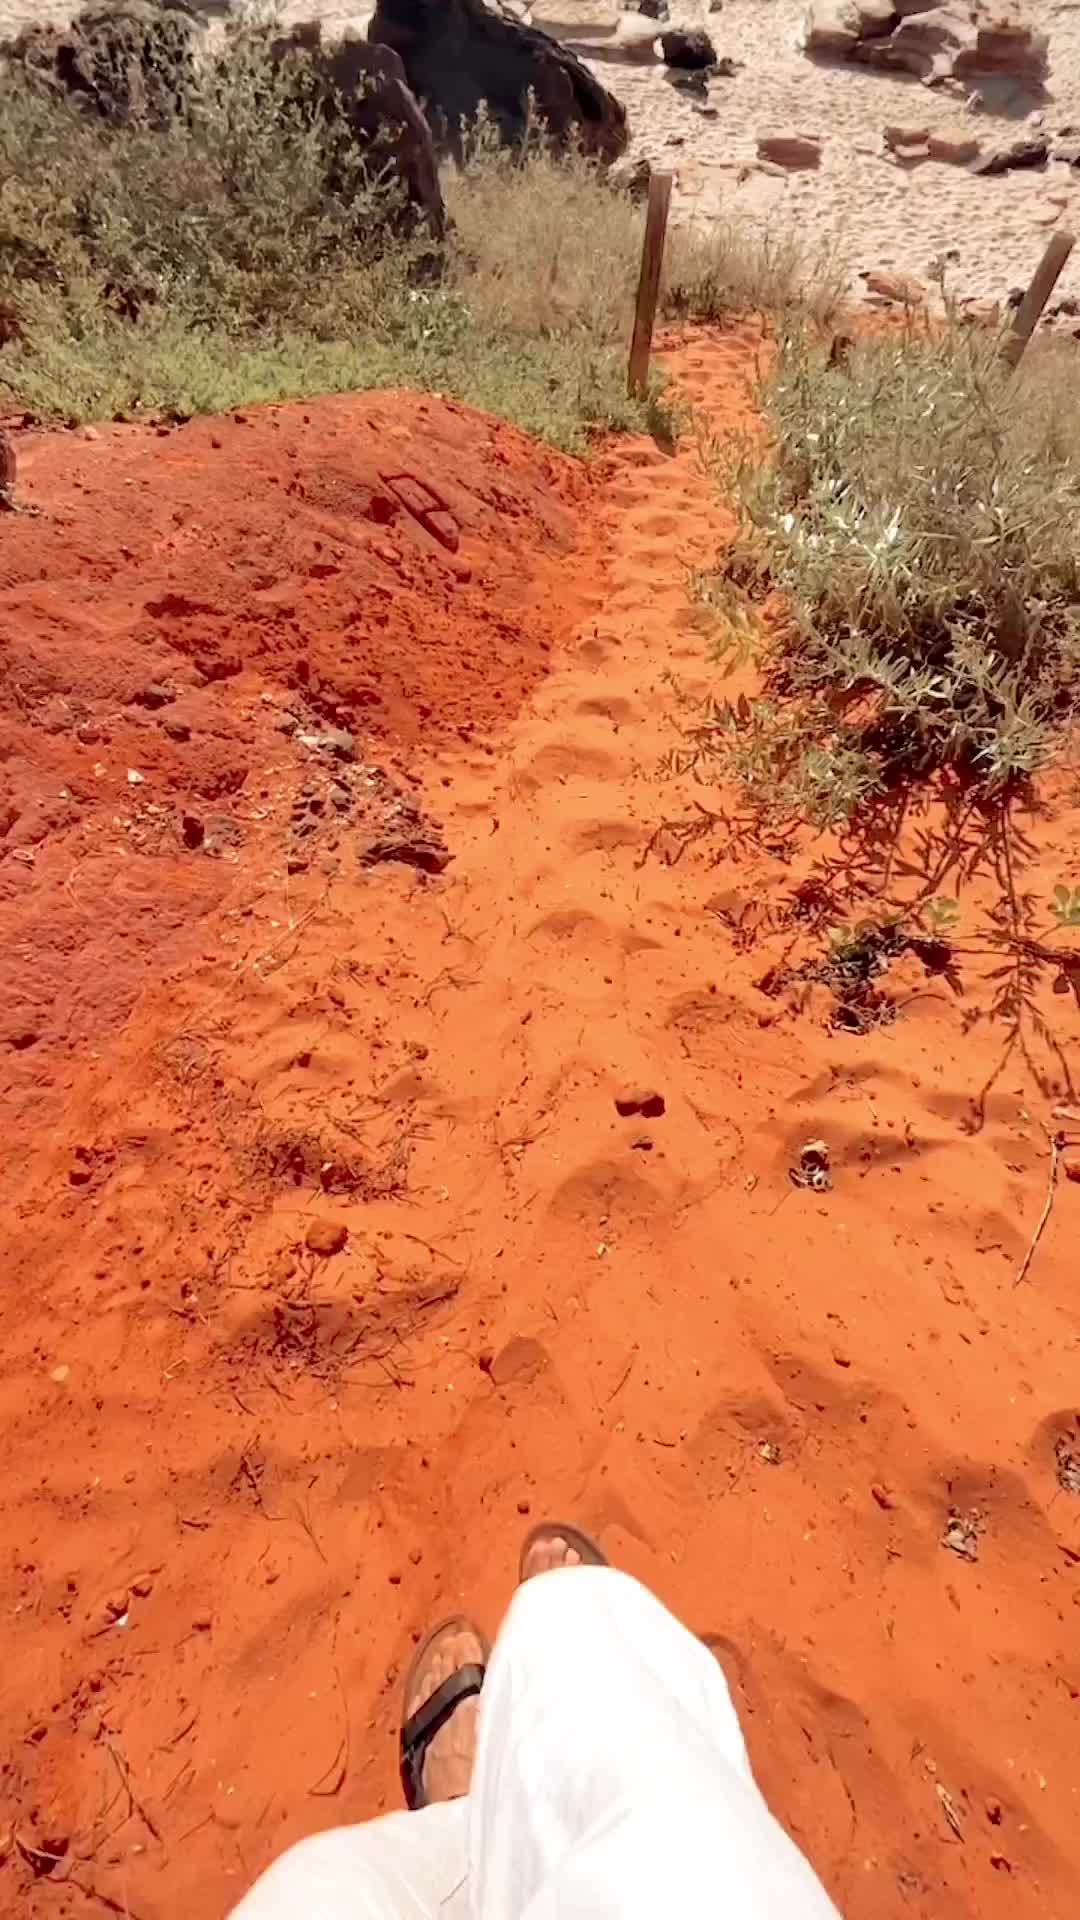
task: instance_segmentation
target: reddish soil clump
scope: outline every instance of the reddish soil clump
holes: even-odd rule
[[[429,397],[391,393],[264,409],[157,430],[121,427],[19,441],[20,500],[41,513],[4,517],[0,545],[0,1097],[10,1114],[48,1097],[72,1052],[96,1047],[125,1020],[142,986],[201,947],[208,915],[229,896],[253,843],[280,841],[297,789],[314,780],[314,804],[341,824],[372,801],[372,769],[392,766],[406,748],[485,736],[516,711],[578,607],[568,555],[578,544],[584,483],[574,463],[541,452],[511,428]],[[370,824],[372,857],[408,857],[429,867],[441,858],[423,834],[377,833],[394,825],[390,794]]]
[[[29,519],[8,532],[7,644],[56,675],[4,721],[20,811],[75,780],[80,723],[110,730],[87,748],[77,818],[28,843],[5,941],[41,1037],[4,1058],[58,1062],[50,1128],[14,1137],[6,1169],[0,1593],[7,1627],[0,1907],[48,1916],[222,1914],[290,1840],[400,1804],[394,1760],[402,1675],[420,1632],[458,1608],[495,1632],[526,1526],[547,1514],[578,1519],[713,1646],[731,1679],[761,1783],[849,1920],[1045,1920],[1075,1907],[1080,1505],[1075,1232],[1078,1152],[1068,1068],[1080,1015],[1050,970],[1012,952],[883,948],[856,996],[815,968],[843,877],[855,912],[862,872],[844,844],[741,835],[736,798],[655,778],[680,713],[670,672],[691,697],[715,683],[686,576],[724,541],[726,521],[690,441],[674,458],[643,438],[612,446],[587,474],[473,415],[385,396],[184,428],[160,442],[170,490],[146,435],[41,443],[25,464],[33,500],[112,527],[112,557]],[[732,332],[682,347],[678,375],[719,431],[746,420],[755,343]],[[379,526],[354,507],[389,462],[444,497],[463,529],[456,555],[406,514]],[[1026,825],[1022,885],[1048,900],[1080,839],[1072,796],[1048,789]],[[360,582],[395,587],[386,541],[410,580],[356,674],[341,638]],[[893,853],[897,876],[942,856],[942,822],[923,806]],[[287,491],[303,429],[306,487],[337,463],[338,504],[299,513]],[[966,927],[982,913],[993,876],[969,846],[952,886]],[[34,999],[35,940],[56,915],[55,1033]],[[40,715],[108,684],[93,712],[50,734]],[[275,567],[291,581],[290,615],[252,613]],[[148,481],[125,532],[111,463]],[[356,735],[355,762],[298,738],[328,725]],[[232,615],[145,611],[176,592]],[[184,690],[162,708],[129,699],[172,676]],[[244,770],[235,792],[202,792],[214,766]],[[208,855],[219,808],[244,831]],[[383,705],[345,704],[342,689],[379,684]],[[161,716],[180,711],[192,742],[160,737]],[[259,448],[259,481],[237,482],[243,447]],[[18,1123],[27,1091],[12,1080],[3,1111]],[[146,789],[164,811],[146,842]]]

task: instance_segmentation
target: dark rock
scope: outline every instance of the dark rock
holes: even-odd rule
[[[1045,166],[1050,155],[1050,142],[1044,135],[1018,139],[981,156],[972,163],[970,170],[973,174],[988,176],[999,175],[1014,170],[1033,169]]]
[[[182,816],[181,823],[181,833],[184,844],[189,850],[197,850],[203,847],[205,836],[205,829],[203,821],[196,815],[186,811]]]
[[[615,1096],[615,1105],[617,1113],[622,1117],[638,1115],[647,1118],[659,1118],[665,1113],[666,1103],[663,1095],[653,1089],[643,1088],[630,1088],[624,1090]]]
[[[329,797],[332,805],[338,812],[344,813],[350,810],[352,803],[352,794],[348,788],[339,784],[335,784],[330,789]]]
[[[454,857],[436,831],[422,822],[399,833],[390,832],[368,843],[359,853],[360,864],[365,867],[392,862],[400,862],[430,874],[442,873]]]
[[[181,743],[188,741],[191,735],[190,725],[174,717],[167,717],[162,723],[163,731],[168,737],[176,742]]]
[[[69,28],[30,27],[6,49],[8,60],[22,62],[39,80],[75,97],[84,107],[112,123],[165,127],[187,108],[197,87],[195,45],[199,27],[195,17],[175,6],[151,4],[151,0],[114,0],[113,4],[86,7]]]
[[[421,217],[435,241],[446,235],[446,218],[431,130],[408,82],[402,60],[390,45],[363,41],[350,35],[328,48],[322,45],[320,24],[306,23],[273,43],[273,52],[278,61],[294,60],[301,75],[315,74],[328,110],[342,114],[359,146],[363,148],[373,175],[398,175],[405,190],[410,221]]]
[[[717,58],[715,47],[709,35],[702,29],[671,29],[661,36],[662,56],[666,66],[685,69],[701,69],[711,67]]]
[[[659,21],[666,21],[669,17],[669,11],[668,0],[637,0],[637,12],[645,17]]]
[[[379,0],[367,33],[370,43],[389,47],[400,56],[409,85],[424,109],[439,148],[460,154],[462,126],[473,122],[485,104],[505,144],[518,144],[538,118],[555,144],[577,144],[586,152],[609,162],[621,154],[629,141],[625,110],[572,51],[539,30],[487,9],[482,0]]]
[[[159,683],[153,683],[133,694],[132,703],[154,712],[175,701],[176,695],[173,690]]]

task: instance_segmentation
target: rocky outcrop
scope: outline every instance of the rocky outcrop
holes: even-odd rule
[[[1048,37],[1023,14],[1009,9],[1009,0],[997,7],[980,5],[978,0],[947,0],[941,5],[926,4],[924,0],[812,0],[803,37],[807,53],[848,60],[887,70],[912,73],[929,85],[955,79],[967,85],[1005,81],[1032,94],[1043,91],[1048,74]]]
[[[407,83],[402,62],[389,46],[373,45],[352,36],[324,47],[319,23],[301,25],[273,41],[273,53],[279,63],[292,58],[316,73],[328,111],[342,114],[375,175],[397,174],[405,190],[407,225],[421,219],[434,241],[444,237],[447,222],[430,127]]]
[[[422,105],[438,147],[452,152],[460,149],[461,131],[486,108],[506,144],[517,144],[538,118],[554,142],[579,145],[584,151],[609,162],[620,156],[629,141],[625,110],[573,52],[539,30],[487,9],[482,0],[379,0],[368,30],[369,42],[387,46],[400,56],[410,88]]]
[[[812,0],[805,26],[804,45],[808,52],[843,58],[850,55],[859,42],[888,34],[896,26],[899,15],[890,0]]]
[[[150,0],[121,0],[115,4],[86,7],[67,28],[31,27],[6,46],[6,58],[26,66],[42,81],[76,97],[88,110],[115,124],[163,126],[185,109],[195,84],[195,45],[200,27],[185,7],[150,4]]]

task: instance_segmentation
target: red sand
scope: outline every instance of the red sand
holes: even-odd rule
[[[1069,1915],[1080,1865],[1075,1757],[1080,1716],[1080,1505],[1066,1465],[1077,1437],[1076,1185],[1063,1177],[1027,1280],[1013,1284],[1043,1205],[1062,1067],[1026,1015],[1043,1087],[990,1008],[989,962],[964,959],[962,998],[908,955],[889,972],[901,1017],[862,1036],[834,1030],[825,988],[763,994],[767,971],[810,950],[783,910],[822,855],[701,840],[668,866],[651,836],[695,796],[655,777],[676,713],[670,668],[693,689],[711,680],[685,579],[723,540],[723,519],[689,445],[672,459],[646,441],[615,444],[587,474],[503,427],[433,401],[383,395],[193,424],[159,440],[137,430],[39,442],[22,456],[28,494],[47,516],[3,524],[1,779],[18,816],[2,841],[6,1310],[0,1408],[5,1489],[0,1566],[7,1621],[0,1906],[37,1915],[220,1916],[280,1847],[309,1830],[393,1806],[399,1671],[424,1623],[460,1604],[495,1630],[524,1526],[548,1512],[576,1517],[715,1644],[741,1701],[761,1783],[851,1919]],[[732,337],[684,347],[680,375],[721,427],[739,416],[750,348]],[[356,862],[357,844],[418,833],[408,774],[455,858],[443,874]],[[1041,900],[1071,871],[1078,819],[1056,803],[1034,822],[1024,883]],[[461,527],[457,553],[385,499],[388,470],[434,487]],[[291,699],[306,730],[327,718],[357,732],[355,765],[275,730]],[[1066,1053],[1076,1036],[1077,1006],[1039,975],[1034,1006]],[[812,1137],[829,1143],[832,1191],[796,1190],[787,1170]],[[620,1118],[614,1097],[630,1084],[663,1094],[662,1116]],[[951,1516],[973,1516],[973,1560],[943,1544]],[[966,928],[990,887],[985,871],[960,892]],[[149,710],[131,695],[166,680],[179,697]],[[926,820],[911,828],[896,872],[918,864]],[[184,814],[208,829],[202,847],[184,845]]]

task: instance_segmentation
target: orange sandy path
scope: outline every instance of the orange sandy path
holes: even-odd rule
[[[563,621],[566,645],[490,753],[435,744],[416,768],[456,859],[437,880],[394,867],[294,877],[291,937],[262,842],[203,924],[198,956],[143,994],[98,1061],[75,1066],[55,1135],[22,1166],[9,1146],[6,1344],[0,1398],[4,1434],[7,1814],[27,1843],[68,1840],[67,1865],[35,1883],[16,1851],[0,1871],[3,1904],[38,1916],[100,1912],[99,1894],[145,1920],[191,1911],[217,1917],[281,1847],[309,1830],[393,1806],[398,1677],[413,1639],[434,1614],[463,1605],[493,1631],[509,1592],[521,1528],[548,1512],[577,1518],[716,1646],[740,1698],[760,1782],[850,1918],[1068,1915],[1077,1886],[1080,1502],[1057,1483],[1054,1446],[1077,1418],[1076,1187],[1064,1181],[1028,1283],[1012,1284],[1045,1195],[1047,1098],[1011,1058],[973,1132],[970,1106],[1002,1048],[992,1023],[971,1026],[946,990],[915,998],[896,1024],[861,1037],[830,1032],[816,1000],[801,1017],[757,988],[775,946],[730,932],[790,877],[772,855],[718,858],[706,843],[670,867],[643,855],[658,820],[687,799],[655,778],[675,712],[667,670],[703,683],[703,650],[684,583],[725,533],[691,443],[674,457],[629,440],[611,448],[575,499],[581,542],[562,605],[521,560],[520,599]],[[749,349],[736,337],[693,342],[675,357],[683,381],[724,423],[741,416]],[[823,1195],[794,1190],[786,1170],[813,1136],[828,1139],[836,1184]],[[984,1519],[974,1564],[940,1544],[950,1509]],[[620,1119],[613,1096],[630,1083],[664,1095],[662,1117]],[[1040,824],[1048,885],[1061,876],[1074,820]],[[345,1252],[320,1260],[303,1247],[314,1217],[348,1226]],[[324,1150],[331,1198],[289,1173]],[[1052,1009],[1067,1046],[1078,1020],[1068,998]],[[562,521],[536,538],[554,556],[567,536]]]

